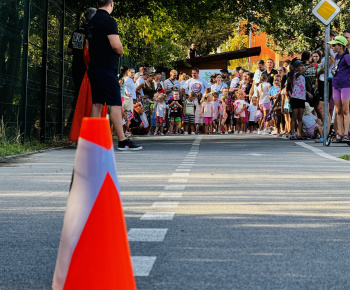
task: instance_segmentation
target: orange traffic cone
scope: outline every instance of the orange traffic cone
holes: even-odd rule
[[[108,120],[104,118],[84,118],[82,123],[74,168],[74,177],[68,200],[53,281],[52,289],[56,290],[99,289],[121,289],[125,290],[136,289],[132,268],[131,259],[123,211],[119,194],[113,144]]]

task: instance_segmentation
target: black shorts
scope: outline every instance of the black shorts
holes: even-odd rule
[[[325,102],[324,101],[324,81],[319,80],[318,83],[318,89],[319,101]],[[332,80],[329,80],[328,83],[328,89],[329,93],[328,97],[329,101],[332,97],[333,89],[332,84]]]
[[[227,118],[225,122],[226,125],[230,125],[231,123],[231,112],[227,111]]]
[[[122,106],[120,87],[117,73],[115,70],[102,68],[88,68],[88,75],[91,85],[92,98],[93,104],[105,104],[112,106]]]
[[[307,101],[295,98],[291,98],[291,102],[290,102],[292,110],[293,109],[305,109],[305,102]]]
[[[252,127],[260,125],[257,123],[259,122],[250,121],[249,120],[248,126]]]

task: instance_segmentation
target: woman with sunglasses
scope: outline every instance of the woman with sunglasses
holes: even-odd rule
[[[349,134],[349,124],[350,120],[349,111],[350,89],[350,57],[349,52],[347,48],[348,42],[345,37],[341,36],[336,36],[333,41],[327,42],[332,45],[332,47],[337,54],[335,58],[335,65],[332,71],[333,79],[332,83],[333,89],[333,97],[336,109],[337,115],[337,122],[338,134],[336,138],[335,142],[350,141]]]

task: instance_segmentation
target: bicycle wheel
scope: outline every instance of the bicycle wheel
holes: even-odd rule
[[[332,134],[328,134],[326,141],[326,146],[330,146],[330,145],[332,142]]]

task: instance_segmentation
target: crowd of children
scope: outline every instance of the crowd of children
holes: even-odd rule
[[[301,55],[301,59],[296,58],[275,70],[273,60],[269,59],[265,63],[262,59],[258,63],[258,70],[254,73],[248,72],[241,68],[236,68],[229,80],[226,69],[221,70],[221,74],[212,75],[210,84],[198,77],[198,69],[194,68],[192,72],[192,79],[184,74],[180,73],[178,82],[176,70],[171,72],[171,76],[164,84],[158,79],[158,88],[153,98],[134,100],[133,110],[132,114],[125,114],[125,130],[135,134],[163,135],[168,134],[246,134],[275,135],[279,137],[286,137],[292,140],[301,140],[307,138],[316,138],[316,142],[323,142],[323,89],[324,81],[322,77],[325,60],[321,51],[304,51]],[[330,63],[330,69],[334,69],[336,63],[341,63],[342,59],[336,55],[340,53],[347,55],[348,51],[345,46],[346,41],[344,37],[335,37],[332,43],[334,64]],[[337,136],[336,140],[350,140],[347,134],[348,124],[347,120],[344,116],[344,123],[342,135]],[[337,110],[337,116],[341,113],[345,115],[339,108],[339,101],[334,98],[334,103]],[[332,104],[333,100],[330,91],[330,113],[333,109]],[[345,47],[344,51],[337,50],[337,46]],[[346,56],[346,62],[350,61],[350,57]],[[146,113],[145,107],[150,108]],[[148,86],[144,85],[145,91]],[[342,70],[346,69],[340,66]]]

